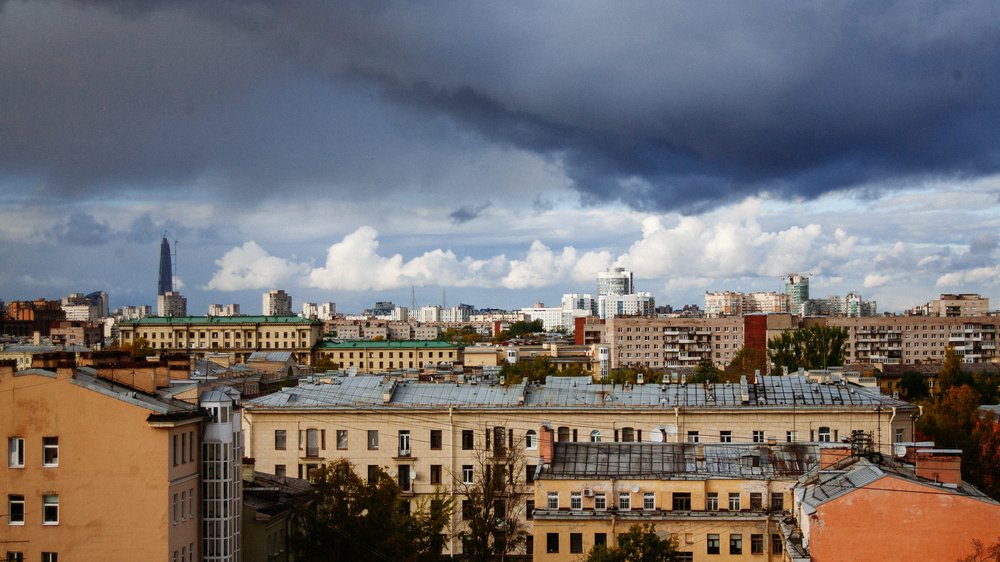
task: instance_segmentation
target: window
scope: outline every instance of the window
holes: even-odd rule
[[[50,467],[58,466],[58,456],[59,452],[58,437],[43,437],[43,466]]]
[[[5,560],[8,562],[24,562],[23,552],[19,552],[7,551]]]
[[[58,562],[58,557],[57,553],[49,552],[43,552],[41,557],[42,562]]]
[[[571,498],[570,509],[574,510],[578,510],[582,509],[582,494],[579,492],[571,492]]]
[[[546,553],[559,553],[559,533],[547,533],[546,538]]]
[[[370,450],[378,450],[379,446],[379,434],[378,430],[367,430],[367,448]]]
[[[896,443],[900,443],[904,441],[904,429],[902,428],[896,428],[895,433],[895,441]]]
[[[707,534],[707,554],[720,554],[720,534]]]
[[[765,442],[765,435],[763,430],[753,430],[752,435],[752,439],[754,443],[761,443]]]
[[[819,442],[830,442],[831,440],[830,428],[825,426],[819,428],[818,432],[819,436]]]
[[[173,493],[172,512],[172,520],[175,525],[178,522],[179,516],[179,497],[177,493]]]
[[[786,432],[786,442],[790,442],[788,443],[794,442],[794,431],[789,430],[787,431]]]
[[[590,434],[590,441],[596,443],[600,443],[601,441],[601,432],[598,430],[593,430]]]
[[[188,462],[187,453],[188,449],[187,442],[188,433],[182,433],[181,436],[181,464],[184,464]]]
[[[687,511],[691,510],[691,493],[673,493],[672,498],[672,509],[676,511]]]
[[[286,465],[282,464],[276,464],[274,470],[275,470],[274,474],[279,477],[285,477],[286,475]]]
[[[735,555],[742,554],[742,534],[730,534],[729,554],[737,554]]]
[[[622,442],[635,442],[635,432],[634,428],[630,427],[624,427],[622,430]]]
[[[594,509],[600,511],[606,510],[606,495],[603,493],[596,493],[594,499]]]
[[[619,493],[618,510],[631,510],[631,498],[628,492]]]
[[[751,554],[764,554],[764,543],[763,534],[751,534]]]
[[[397,482],[401,491],[406,492],[411,491],[411,480],[410,465],[398,465],[397,470]]]
[[[763,508],[762,493],[756,492],[750,492],[750,509],[753,511],[761,511]]]
[[[306,429],[306,457],[319,457],[319,430],[315,429]]]
[[[528,430],[525,435],[525,449],[532,450],[537,449],[537,434],[535,430]]]
[[[59,523],[59,499],[58,495],[43,495],[43,525],[55,525]]]
[[[601,545],[607,545],[607,533],[595,533],[594,538],[594,546]]]
[[[181,519],[186,521],[187,515],[187,504],[188,500],[186,491],[182,491],[180,500],[181,510]]]
[[[473,465],[462,465],[462,480],[463,484],[473,484]]]
[[[728,498],[729,510],[734,511],[739,511],[741,508],[741,502],[740,493],[736,492],[734,493],[729,493]]]
[[[527,520],[533,520],[533,514],[535,507],[535,500],[526,500],[525,505],[525,516]]]
[[[725,430],[720,432],[720,443],[732,443],[732,430]]]
[[[774,533],[776,534],[771,534],[771,551],[773,555],[782,554],[784,545],[784,542],[780,534]]]
[[[435,485],[441,484],[442,465],[431,465],[430,470],[430,484]]]
[[[474,435],[473,430],[462,430],[462,450],[472,450],[474,447]]]
[[[8,525],[24,525],[24,495],[8,495]]]
[[[699,443],[700,440],[698,431],[687,431],[687,439],[688,443]]]
[[[709,492],[706,497],[706,511],[715,511],[719,510],[719,496],[717,492]]]
[[[649,510],[656,510],[656,502],[655,493],[649,492],[645,492],[643,496],[643,509],[648,511]]]
[[[462,512],[462,519],[467,520],[471,519],[473,515],[473,510],[472,506],[471,501],[467,500],[462,500],[462,506],[461,504]]]
[[[526,470],[525,479],[526,483],[533,483],[535,480],[535,474],[537,469],[537,465],[526,465]]]
[[[346,450],[348,447],[348,430],[336,430],[336,448],[339,450]]]
[[[430,430],[430,446],[431,450],[442,450],[442,430]]]
[[[570,553],[583,553],[582,533],[570,533]]]
[[[557,428],[557,441],[561,443],[564,442],[568,442],[570,439],[570,431],[569,427],[565,426],[561,426]]]
[[[546,505],[547,509],[554,510],[559,508],[559,492],[547,492],[547,503]]]
[[[770,499],[770,509],[773,511],[783,511],[783,501],[784,497],[782,492],[772,492]]]
[[[12,468],[24,468],[24,438],[20,437],[8,437],[8,466]]]
[[[403,457],[410,456],[411,452],[410,443],[410,432],[407,430],[400,430],[398,434],[398,456]]]

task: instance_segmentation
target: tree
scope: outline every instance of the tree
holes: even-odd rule
[[[482,428],[485,447],[475,449],[473,471],[471,481],[464,475],[455,475],[460,493],[465,496],[462,506],[462,517],[468,526],[463,538],[464,557],[469,560],[483,562],[506,559],[507,555],[517,550],[526,541],[526,533],[521,518],[526,504],[525,500],[532,490],[523,481],[525,466],[522,441],[514,438],[513,431],[500,426]]]
[[[295,522],[289,546],[296,558],[303,560],[398,560],[410,562],[422,562],[439,559],[444,542],[441,534],[451,515],[451,500],[440,494],[425,505],[420,505],[413,515],[405,511],[398,484],[379,467],[366,483],[354,471],[350,461],[341,459],[313,472],[315,491],[312,503],[300,507],[294,512]]]
[[[634,525],[626,532],[619,536],[617,546],[597,545],[587,555],[586,562],[673,562],[679,559],[676,542],[672,539],[663,539],[657,534],[653,525],[649,524]]]
[[[720,382],[722,372],[714,365],[710,359],[702,359],[696,366],[693,376],[688,379],[688,382],[693,384],[710,383],[716,383]]]
[[[907,371],[903,373],[897,386],[903,399],[910,401],[923,399],[929,397],[929,386],[923,374],[915,371]]]
[[[739,381],[741,375],[750,375],[756,372],[763,374],[767,373],[767,350],[761,349],[751,348],[744,346],[738,351],[725,369],[720,378],[720,382],[734,382]]]
[[[960,386],[964,384],[973,385],[973,378],[961,369],[961,359],[954,350],[953,346],[948,346],[945,350],[945,356],[942,363],[942,367],[938,377],[939,392],[945,393],[949,388]]]
[[[531,321],[516,321],[510,324],[505,333],[511,338],[515,338],[532,334],[544,331],[544,325],[541,319]]]
[[[813,325],[806,328],[783,332],[779,336],[768,341],[768,355],[776,371],[780,371],[784,366],[791,372],[799,368],[812,369],[826,368],[843,364],[848,333],[844,328],[821,325]]]
[[[547,376],[554,376],[558,374],[557,368],[550,362],[548,357],[539,355],[534,357],[529,361],[519,361],[516,363],[505,363],[501,368],[500,374],[505,378],[505,383],[509,385],[514,384],[519,384],[526,379],[530,382],[540,383],[544,383]]]
[[[973,547],[973,553],[967,556],[962,557],[956,560],[956,562],[1000,562],[1000,537],[992,545],[987,545],[977,539],[972,539]]]
[[[459,328],[449,327],[441,334],[440,339],[458,344],[469,346],[481,340],[481,336],[473,326],[467,325]]]
[[[140,337],[135,339],[132,343],[119,344],[116,348],[130,354],[135,359],[143,359],[151,355],[155,355],[156,351],[151,346],[148,340]]]
[[[320,356],[315,361],[312,366],[313,372],[323,372],[339,368],[339,364],[335,362],[327,356]]]

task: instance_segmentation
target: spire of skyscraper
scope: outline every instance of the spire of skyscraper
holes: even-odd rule
[[[158,296],[173,291],[171,254],[169,243],[165,236],[161,239],[158,291]]]

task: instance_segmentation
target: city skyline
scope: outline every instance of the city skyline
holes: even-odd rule
[[[780,290],[780,275],[809,271],[813,297],[858,291],[884,311],[899,311],[947,293],[973,292],[1000,301],[1000,191],[998,62],[1000,9],[993,3],[789,6],[741,12],[726,5],[547,6],[379,5],[292,3],[284,7],[116,2],[109,6],[70,2],[0,4],[0,206],[0,290],[7,301],[105,290],[114,306],[156,303],[159,234],[169,230],[177,256],[173,273],[193,312],[215,303],[241,302],[251,313],[262,292],[279,287],[301,301],[334,301],[343,312],[359,311],[380,299],[409,305],[411,285],[421,304],[437,303],[446,287],[449,301],[504,308],[557,303],[562,293],[596,293],[595,272],[617,265],[634,271],[636,290],[652,292],[660,305],[702,304],[704,291]]]

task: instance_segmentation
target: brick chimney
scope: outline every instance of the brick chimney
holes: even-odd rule
[[[949,484],[961,484],[961,450],[953,449],[919,449],[916,455],[916,475],[923,478],[937,482]]]
[[[552,428],[541,426],[539,434],[539,455],[543,464],[551,464],[553,457],[553,448],[554,436]]]

